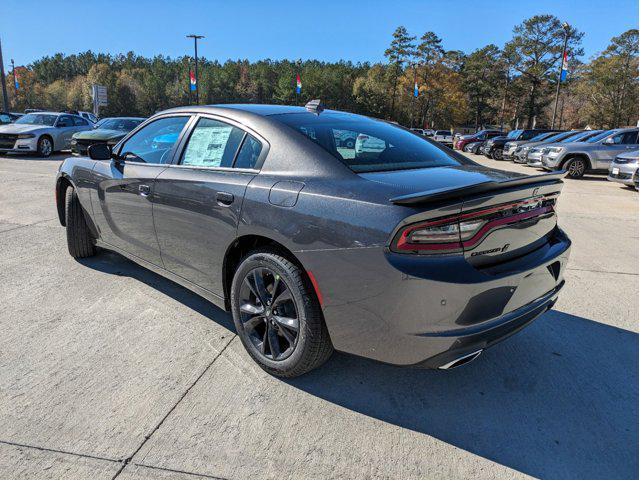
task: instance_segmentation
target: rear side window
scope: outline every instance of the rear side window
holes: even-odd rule
[[[231,125],[215,120],[206,118],[202,118],[198,122],[192,133],[184,150],[181,165],[192,166],[215,167],[232,167],[234,158],[240,144],[244,136],[244,131]]]
[[[72,117],[74,122],[75,126],[88,126],[88,121],[80,117]]]
[[[464,160],[450,155],[427,139],[395,125],[379,120],[347,113],[325,112],[319,115],[309,112],[274,115],[270,117],[287,125],[317,144],[355,172],[383,171],[448,166],[456,166],[464,164]]]
[[[637,131],[632,131],[630,132],[625,132],[620,134],[613,137],[614,144],[637,144]]]
[[[250,134],[247,134],[238,154],[234,164],[234,168],[254,168],[260,155],[262,148],[262,144]]]

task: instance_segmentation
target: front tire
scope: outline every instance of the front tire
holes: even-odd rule
[[[38,140],[37,147],[37,152],[40,157],[48,158],[53,152],[53,143],[51,138],[45,135]]]
[[[503,160],[503,149],[499,149],[497,148],[492,151],[492,158],[499,161]]]
[[[577,179],[583,177],[586,171],[587,167],[587,163],[585,159],[581,158],[574,158],[565,163],[565,168],[568,172],[567,176],[570,178]]]
[[[70,186],[66,189],[65,202],[65,219],[67,238],[67,244],[70,255],[76,259],[89,257],[95,255],[96,249],[84,216],[84,212],[74,188]]]
[[[320,366],[331,356],[333,349],[328,332],[322,316],[320,305],[312,286],[302,270],[287,258],[275,250],[265,249],[249,253],[240,264],[235,272],[231,288],[231,304],[234,322],[239,336],[248,353],[258,365],[270,374],[280,377],[296,377]]]

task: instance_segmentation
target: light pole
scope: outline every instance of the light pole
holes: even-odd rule
[[[6,86],[6,82],[4,69],[4,65],[2,55],[2,48],[0,42],[0,81],[2,89],[3,100],[4,110],[7,111],[10,109],[8,101],[8,96]]]
[[[565,21],[562,25],[564,32],[564,42],[560,64],[557,79],[557,84],[555,100],[554,104],[551,128],[554,130],[557,111],[559,97],[561,85],[562,78],[562,72],[564,65],[564,60],[566,57],[566,52],[570,29],[570,25]]]
[[[197,43],[199,39],[202,39],[206,37],[200,35],[191,34],[186,36],[186,38],[194,38],[194,49],[195,71],[195,83],[196,88],[195,90],[196,102],[199,106],[199,88],[198,65],[198,58]]]

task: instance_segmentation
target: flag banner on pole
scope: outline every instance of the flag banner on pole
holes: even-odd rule
[[[301,78],[299,74],[297,74],[296,77],[296,93],[299,94],[301,93],[302,85]]]
[[[414,87],[414,89],[413,93],[414,97],[418,97],[419,95],[419,89],[418,84],[419,83],[415,82]]]
[[[19,78],[18,74],[17,74],[14,69],[13,75],[14,73],[14,86],[16,91],[20,89]]]
[[[196,83],[197,83],[194,72],[192,71],[190,71],[190,89],[191,91],[195,91],[196,89]]]
[[[561,82],[565,81],[566,78],[568,73],[568,65],[567,52],[564,52],[563,57],[561,71],[560,80]]]

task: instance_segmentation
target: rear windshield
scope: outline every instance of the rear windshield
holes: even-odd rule
[[[442,135],[444,136],[451,135],[450,131],[440,130],[436,132],[436,135]]]
[[[345,113],[325,112],[319,115],[311,113],[298,113],[274,115],[272,117],[303,134],[357,173],[461,165],[463,161],[455,158],[425,138],[402,128],[383,121]]]

